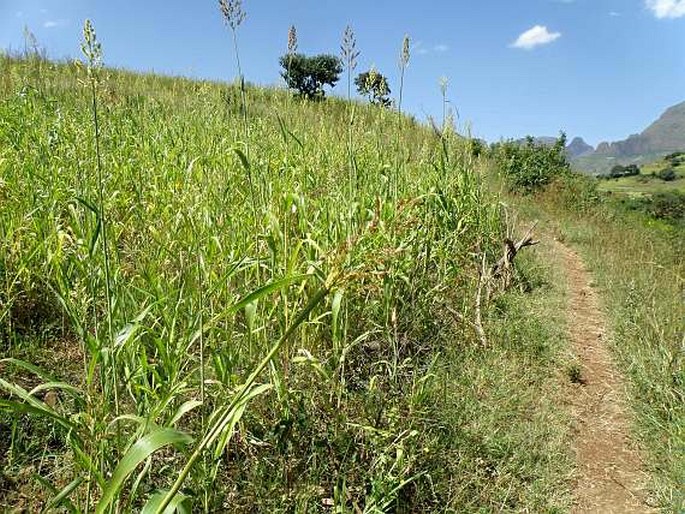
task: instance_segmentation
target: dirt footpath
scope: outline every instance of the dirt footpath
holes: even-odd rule
[[[570,339],[580,367],[580,374],[576,378],[571,401],[574,419],[574,447],[577,465],[573,513],[624,514],[655,512],[646,505],[646,495],[643,486],[646,481],[638,451],[630,439],[629,411],[626,406],[623,380],[613,363],[608,348],[608,325],[600,306],[597,294],[591,285],[591,278],[578,254],[563,244],[556,242],[554,249],[565,268],[569,290],[568,314]]]

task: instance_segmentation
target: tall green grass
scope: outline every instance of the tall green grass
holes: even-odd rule
[[[397,112],[357,105],[352,126],[346,101],[301,102],[280,91],[104,70],[95,92],[99,119],[99,153],[94,146],[91,101],[76,84],[86,76],[80,66],[4,56],[0,78],[0,352],[8,357],[0,362],[0,423],[5,505],[28,502],[30,509],[59,505],[71,512],[183,511],[296,512],[409,512],[482,508],[516,511],[533,505],[542,509],[563,506],[564,459],[541,459],[541,455],[564,455],[563,443],[551,428],[564,426],[537,394],[549,384],[555,337],[505,303],[492,313],[494,342],[510,338],[498,317],[509,313],[529,328],[531,345],[476,346],[472,329],[450,313],[471,318],[481,253],[498,255],[502,226],[499,203],[481,186],[481,163],[471,156],[469,143],[452,134],[440,139],[429,129],[405,119],[398,135]],[[350,132],[354,142],[355,189],[347,182]],[[525,437],[530,409],[540,414],[534,440]],[[398,137],[403,147],[400,166],[395,144]],[[508,380],[518,375],[537,376],[536,380]],[[496,415],[501,398],[511,401]]]

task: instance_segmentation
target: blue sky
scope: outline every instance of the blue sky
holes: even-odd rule
[[[243,0],[247,18],[238,31],[245,77],[251,81],[269,85],[279,82],[278,56],[285,52],[289,25],[297,26],[300,52],[309,53],[338,53],[343,29],[350,23],[355,31],[361,53],[357,73],[373,65],[390,78],[391,86],[398,84],[398,56],[404,34],[410,34],[414,48],[406,78],[405,107],[421,119],[441,113],[440,77],[448,77],[450,104],[458,109],[460,126],[471,125],[473,134],[490,140],[527,135],[556,135],[561,128],[571,137],[580,135],[593,145],[604,140],[618,140],[643,129],[667,107],[685,100],[685,0],[443,0],[439,1],[375,0]],[[217,0],[160,0],[0,0],[0,48],[23,49],[23,28],[27,25],[53,58],[78,57],[81,26],[86,16],[92,19],[103,46],[106,65],[231,81],[236,73],[229,32],[221,21]],[[345,89],[341,82],[337,89],[341,95]]]

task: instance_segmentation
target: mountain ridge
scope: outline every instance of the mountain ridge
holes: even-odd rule
[[[594,151],[582,153],[568,152],[575,169],[589,173],[602,173],[617,164],[643,164],[662,157],[673,152],[685,150],[685,100],[668,108],[653,122],[639,134],[633,134],[623,140],[612,142],[601,142]]]

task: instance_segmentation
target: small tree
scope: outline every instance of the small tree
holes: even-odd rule
[[[566,146],[566,135],[562,132],[554,145],[548,145],[537,141],[529,136],[523,144],[513,141],[502,143],[496,151],[496,156],[500,169],[509,182],[509,187],[513,191],[529,194],[542,189],[558,177],[570,174],[570,168],[565,150]]]
[[[619,178],[624,176],[625,174],[625,167],[622,165],[618,164],[614,166],[613,166],[610,172],[609,176],[612,178]]]
[[[369,100],[372,104],[387,107],[391,106],[391,101],[388,97],[391,92],[387,78],[373,68],[370,71],[361,73],[356,77],[354,82],[357,87],[358,93],[369,98]]]
[[[659,178],[664,181],[669,181],[667,182],[673,181],[677,179],[676,171],[672,168],[664,168],[657,173],[658,178]]]
[[[332,55],[324,54],[309,57],[298,53],[281,56],[279,62],[283,70],[281,75],[290,89],[296,90],[300,96],[309,99],[323,99],[325,95],[324,86],[334,87],[338,81],[343,69],[342,63],[338,57]]]

